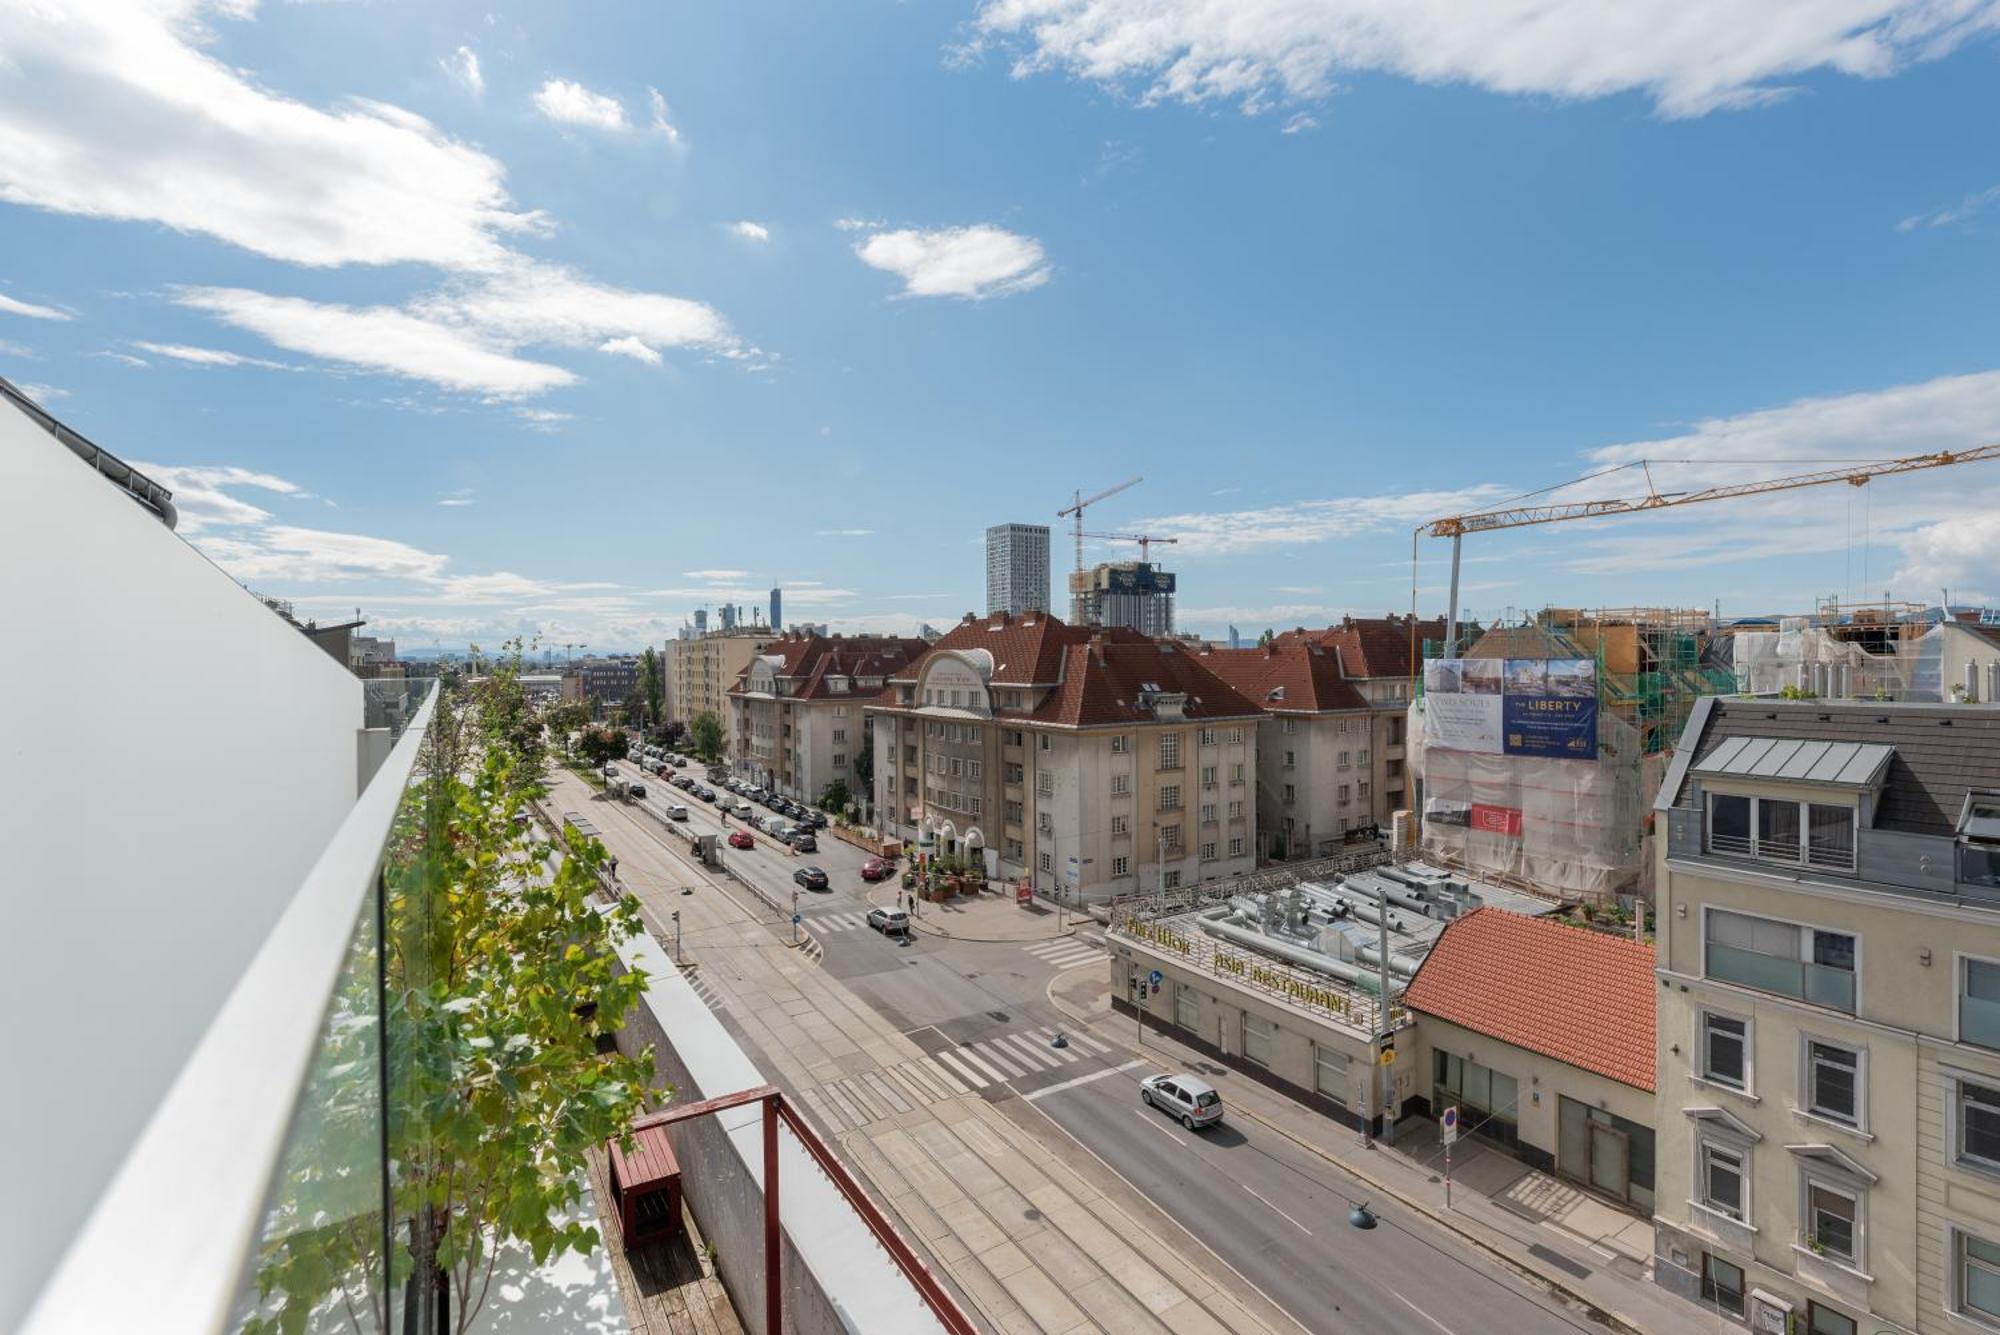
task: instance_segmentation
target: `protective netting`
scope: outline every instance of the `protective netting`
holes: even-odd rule
[[[1643,813],[1664,772],[1664,758],[1644,754],[1638,729],[1605,710],[1598,713],[1598,757],[1594,760],[1545,759],[1459,750],[1427,744],[1424,699],[1413,702],[1408,715],[1408,762],[1421,779],[1423,851],[1482,876],[1509,879],[1547,893],[1599,902],[1641,890]]]
[[[1804,618],[1784,618],[1775,632],[1737,632],[1719,643],[1728,646],[1739,692],[1754,695],[1776,695],[1788,689],[1821,697],[1909,699],[1918,658],[1928,640],[1932,663],[1931,680],[1936,682],[1936,630],[1920,638],[1902,641],[1895,652],[1875,653],[1857,643],[1844,641]]]

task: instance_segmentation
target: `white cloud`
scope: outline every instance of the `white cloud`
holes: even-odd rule
[[[843,529],[824,529],[815,531],[815,536],[820,537],[845,538],[873,536],[875,530],[867,528],[845,528]]]
[[[1395,528],[1409,529],[1423,520],[1476,509],[1505,497],[1512,489],[1484,482],[1459,489],[1302,501],[1249,510],[1186,513],[1145,519],[1133,527],[1137,531],[1179,539],[1177,550],[1184,555],[1235,554],[1264,548],[1302,545]]]
[[[1984,512],[1926,524],[1901,538],[1905,564],[1895,572],[1893,580],[1906,597],[1927,601],[1932,590],[1950,590],[1953,602],[1986,602],[2000,596],[2000,513]]]
[[[948,296],[981,299],[1029,290],[1046,283],[1051,273],[1039,241],[986,224],[972,226],[929,230],[905,229],[873,234],[855,248],[855,253],[869,266],[901,276],[909,296]]]
[[[145,359],[123,352],[112,350],[100,350],[89,355],[115,361],[128,367],[143,368],[148,367],[152,364]]]
[[[564,368],[512,356],[474,331],[418,316],[397,308],[339,306],[233,288],[181,288],[174,298],[180,305],[210,313],[236,327],[253,331],[278,346],[354,367],[431,382],[451,389],[507,397],[529,395],[575,383],[578,377]]]
[[[206,20],[248,18],[252,4],[219,0],[93,0],[89,3],[0,6],[0,45],[9,66],[0,86],[0,199],[60,213],[163,224],[179,231],[205,233],[265,256],[310,266],[415,262],[459,269],[487,267],[502,257],[500,235],[538,228],[541,220],[516,208],[507,195],[502,164],[401,108],[358,98],[327,111],[276,94],[197,48],[207,37]]]
[[[671,122],[669,107],[664,97],[657,89],[648,87],[648,98],[652,116],[652,127],[654,131],[664,136],[671,147],[680,147],[682,143],[681,131]]]
[[[217,525],[234,526],[259,524],[272,518],[269,512],[232,494],[230,489],[252,488],[288,497],[304,497],[306,490],[284,478],[234,466],[182,466],[137,462],[133,466],[170,489],[179,518],[178,531],[189,535]]]
[[[561,411],[521,406],[514,408],[514,415],[533,430],[544,432],[553,432],[563,424],[573,420],[573,414]]]
[[[740,220],[730,225],[729,230],[739,237],[756,242],[767,242],[771,233],[765,225],[749,220]]]
[[[459,46],[452,55],[440,59],[439,64],[442,69],[476,97],[484,93],[485,81],[477,54],[467,46]]]
[[[544,344],[583,348],[631,335],[653,347],[705,347],[731,356],[752,351],[740,348],[726,320],[714,308],[695,300],[601,285],[559,265],[518,260],[495,273],[412,302],[414,312],[448,325],[476,328],[508,346]]]
[[[686,578],[701,581],[711,581],[721,583],[748,579],[751,572],[735,569],[708,569],[683,572]]]
[[[1629,92],[1649,97],[1661,116],[1682,117],[1764,103],[1788,91],[1786,81],[1821,69],[1859,77],[1885,77],[1915,62],[1938,58],[1999,22],[1993,0],[1848,0],[1769,0],[1755,5],[1728,0],[1416,0],[1391,5],[1355,0],[985,0],[975,20],[976,41],[1014,48],[1016,77],[1052,69],[1118,88],[1135,88],[1143,101],[1238,102],[1255,112],[1281,99],[1318,99],[1354,72],[1383,72],[1430,84],[1467,84],[1498,93],[1588,100]]]
[[[50,403],[70,397],[70,391],[48,384],[21,382],[14,386],[31,400],[45,407]]]
[[[616,98],[595,92],[574,81],[550,78],[536,92],[533,99],[536,107],[546,118],[559,123],[609,131],[625,131],[631,128],[624,107]]]
[[[849,232],[875,230],[885,226],[885,221],[877,219],[869,219],[856,216],[847,216],[835,220],[834,225],[838,230]]]
[[[195,365],[231,367],[247,366],[281,370],[297,369],[282,363],[221,350],[182,344],[164,344],[134,339],[134,346],[161,356]],[[145,364],[141,359],[130,359],[141,365]]]
[[[660,365],[663,360],[662,355],[655,349],[635,336],[624,336],[607,340],[600,344],[598,350],[608,354],[626,357],[652,365]]]
[[[1956,205],[1925,214],[1919,214],[1904,218],[1898,224],[1898,230],[1907,232],[1922,228],[1945,227],[1968,221],[1994,203],[2000,201],[2000,186],[1994,186],[1967,196]]]
[[[1294,135],[1319,128],[1319,121],[1308,113],[1298,112],[1289,117],[1281,128],[1281,134]]]
[[[444,494],[437,499],[436,504],[441,507],[450,508],[470,507],[476,503],[474,491],[472,488],[460,488]]]
[[[67,321],[73,318],[71,314],[58,308],[21,301],[0,293],[0,312],[32,318],[56,321]],[[0,197],[5,197],[4,190],[0,190]],[[0,154],[4,154],[4,148],[0,148]]]
[[[35,359],[36,355],[34,351],[25,345],[7,340],[0,340],[0,355],[29,359]]]

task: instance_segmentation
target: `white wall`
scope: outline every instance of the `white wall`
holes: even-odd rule
[[[362,684],[13,406],[0,404],[0,598],[7,634],[0,660],[0,847],[5,849],[5,928],[0,930],[0,980],[7,1093],[0,1108],[0,1329],[12,1329],[223,999],[355,799]]]

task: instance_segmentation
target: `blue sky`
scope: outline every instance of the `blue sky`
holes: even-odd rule
[[[355,608],[411,648],[526,635],[609,648],[661,639],[694,607],[785,585],[788,616],[893,630],[980,609],[985,525],[1048,521],[1072,491],[1147,479],[1092,513],[1092,528],[1176,534],[1183,626],[1210,634],[1407,608],[1413,524],[1643,457],[1667,487],[1803,470],[1808,460],[1899,455],[2000,439],[1998,5],[1898,3],[1468,5],[1094,0],[748,5],[79,1],[70,15],[0,0],[0,350],[0,370],[113,451],[151,466],[179,491],[188,538],[253,587],[325,616]],[[1470,539],[1462,601],[1479,616],[1543,605],[1671,604],[1804,611],[1821,596],[2000,599],[2000,466],[1983,463],[1912,479]],[[1424,543],[1423,606],[1438,609],[1441,544]],[[1631,470],[1563,494],[1631,494]]]

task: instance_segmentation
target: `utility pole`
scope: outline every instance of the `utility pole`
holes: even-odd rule
[[[1390,1035],[1390,983],[1388,918],[1389,906],[1385,888],[1377,887],[1378,917],[1378,983],[1380,991],[1378,1002],[1378,1045]],[[1394,1124],[1391,1108],[1394,1101],[1394,1073],[1392,1065],[1381,1062],[1378,1055],[1378,1072],[1371,1076],[1371,1081],[1379,1076],[1382,1084],[1383,1143],[1394,1145]]]
[[[682,964],[684,960],[682,948],[681,923],[681,915],[679,910],[673,910],[672,915],[675,937],[675,961],[677,965]]]
[[[794,890],[791,894],[792,924],[792,942],[794,946],[799,945],[799,932],[798,891]]]

